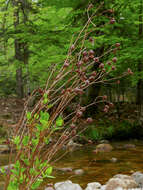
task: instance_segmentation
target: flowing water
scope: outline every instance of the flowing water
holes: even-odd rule
[[[53,176],[57,177],[54,179],[48,179],[44,181],[43,186],[41,186],[39,190],[44,190],[44,186],[45,188],[47,183],[53,183],[66,180],[70,180],[75,183],[79,183],[83,188],[85,188],[87,183],[94,182],[99,182],[104,185],[106,181],[114,175],[119,173],[123,174],[127,174],[131,175],[134,171],[139,171],[143,172],[143,141],[138,141],[134,142],[120,142],[112,143],[113,147],[118,147],[116,146],[121,145],[129,143],[133,143],[137,146],[136,147],[135,149],[122,149],[116,148],[111,152],[94,154],[93,150],[95,150],[95,145],[88,146],[84,146],[77,150],[69,153],[56,163],[54,165],[55,168],[63,168],[68,167],[74,169],[72,170],[79,169],[83,169],[85,174],[81,175],[75,175],[73,171],[71,172],[63,172],[55,170],[54,169]],[[8,155],[0,155],[0,165],[6,165],[8,162]],[[113,163],[110,158],[117,158],[117,162]]]

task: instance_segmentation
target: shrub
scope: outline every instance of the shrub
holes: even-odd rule
[[[45,178],[51,178],[52,166],[57,159],[55,156],[59,150],[79,133],[80,133],[86,129],[86,126],[79,130],[78,129],[79,125],[77,120],[82,117],[85,110],[90,106],[99,102],[105,102],[104,112],[108,112],[111,104],[107,100],[105,96],[96,98],[94,102],[83,107],[79,104],[77,104],[74,111],[68,115],[64,116],[63,113],[64,111],[75,97],[81,97],[89,86],[100,83],[115,80],[114,78],[107,80],[107,76],[115,69],[115,61],[110,65],[101,63],[100,60],[106,55],[118,49],[117,45],[111,47],[111,49],[98,57],[95,57],[95,51],[85,46],[85,41],[91,39],[89,28],[90,24],[93,24],[92,21],[96,14],[92,14],[83,28],[77,36],[74,42],[72,42],[68,52],[67,57],[60,70],[56,71],[57,64],[51,66],[51,73],[44,89],[38,89],[33,91],[25,105],[21,118],[15,129],[15,136],[10,142],[11,147],[16,146],[17,151],[13,169],[11,171],[6,177],[5,190],[22,190],[24,189],[29,190],[37,189]],[[38,94],[42,97],[40,99],[31,111],[28,110],[28,104],[33,97]],[[95,63],[97,66],[97,70],[92,71],[91,69]],[[85,125],[93,120],[88,118],[87,118]],[[113,22],[109,21],[109,24],[113,24]],[[123,73],[124,77],[127,73]],[[122,77],[121,75],[115,79]],[[62,154],[58,159],[62,158]],[[65,83],[61,82],[65,80]],[[11,155],[10,157],[10,163],[11,161]]]

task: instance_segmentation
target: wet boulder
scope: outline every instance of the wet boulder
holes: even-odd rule
[[[65,168],[55,168],[55,170],[62,172],[72,172],[72,168],[68,167],[63,167]]]
[[[82,169],[76,169],[75,171],[74,169],[74,174],[77,175],[83,175],[84,174],[84,170]]]
[[[75,151],[76,150],[83,145],[76,143],[72,140],[70,140],[66,146],[66,149],[70,151],[71,152]]]
[[[101,184],[97,182],[92,182],[94,183],[88,183],[86,189],[84,190],[100,190],[101,188]]]
[[[103,144],[105,143],[101,144],[100,144],[96,146],[96,150],[93,152],[97,152],[95,153],[100,152],[111,152],[113,149],[112,145],[108,144]]]
[[[133,144],[124,144],[123,147],[125,149],[135,149],[137,147]]]
[[[126,175],[120,174],[116,174],[118,175],[112,176],[114,177],[110,179],[106,184],[105,190],[114,190],[118,188],[126,189],[130,189],[137,188],[138,186],[136,182],[133,178],[133,177]]]
[[[72,183],[72,181],[68,180],[66,181],[57,183],[54,185],[55,189],[56,190],[82,190],[82,189],[79,184]]]
[[[138,187],[143,188],[143,173],[142,173],[138,171],[132,174],[133,179],[136,181],[136,182],[138,186]]]

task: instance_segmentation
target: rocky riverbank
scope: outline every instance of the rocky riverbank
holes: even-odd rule
[[[131,175],[132,176],[122,174],[118,174],[114,176],[110,179],[108,180],[106,184],[102,185],[98,182],[88,183],[86,188],[84,190],[126,190],[130,189],[135,190],[139,190],[143,189],[143,173],[139,172],[136,172]],[[72,181],[68,180],[67,181],[55,183],[54,185],[50,184],[44,189],[47,190],[83,190],[82,187],[78,184],[72,183]]]

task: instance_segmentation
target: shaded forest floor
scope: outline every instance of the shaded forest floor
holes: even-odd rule
[[[94,121],[90,128],[91,128],[90,133],[88,130],[86,134],[86,135],[94,139],[99,138],[105,137],[109,138],[115,136],[116,133],[128,133],[130,129],[130,125],[132,126],[136,123],[137,126],[137,117],[138,113],[136,104],[123,103],[119,102],[121,103],[116,103],[114,107],[107,113],[103,113],[103,107],[99,105],[99,111],[92,114]],[[23,110],[24,104],[24,100],[19,99],[15,98],[9,98],[3,99],[5,98],[1,99],[0,100],[0,136],[2,136],[5,134],[5,130],[8,130],[9,126],[16,123],[18,121]],[[84,118],[80,120],[81,124],[82,125]],[[143,127],[139,128],[143,131]],[[106,131],[107,135],[105,134],[104,133]],[[140,135],[140,129],[139,131],[138,129],[139,133]],[[100,133],[103,131],[103,134]],[[132,132],[134,133],[134,129]],[[96,128],[97,130],[94,129]]]

